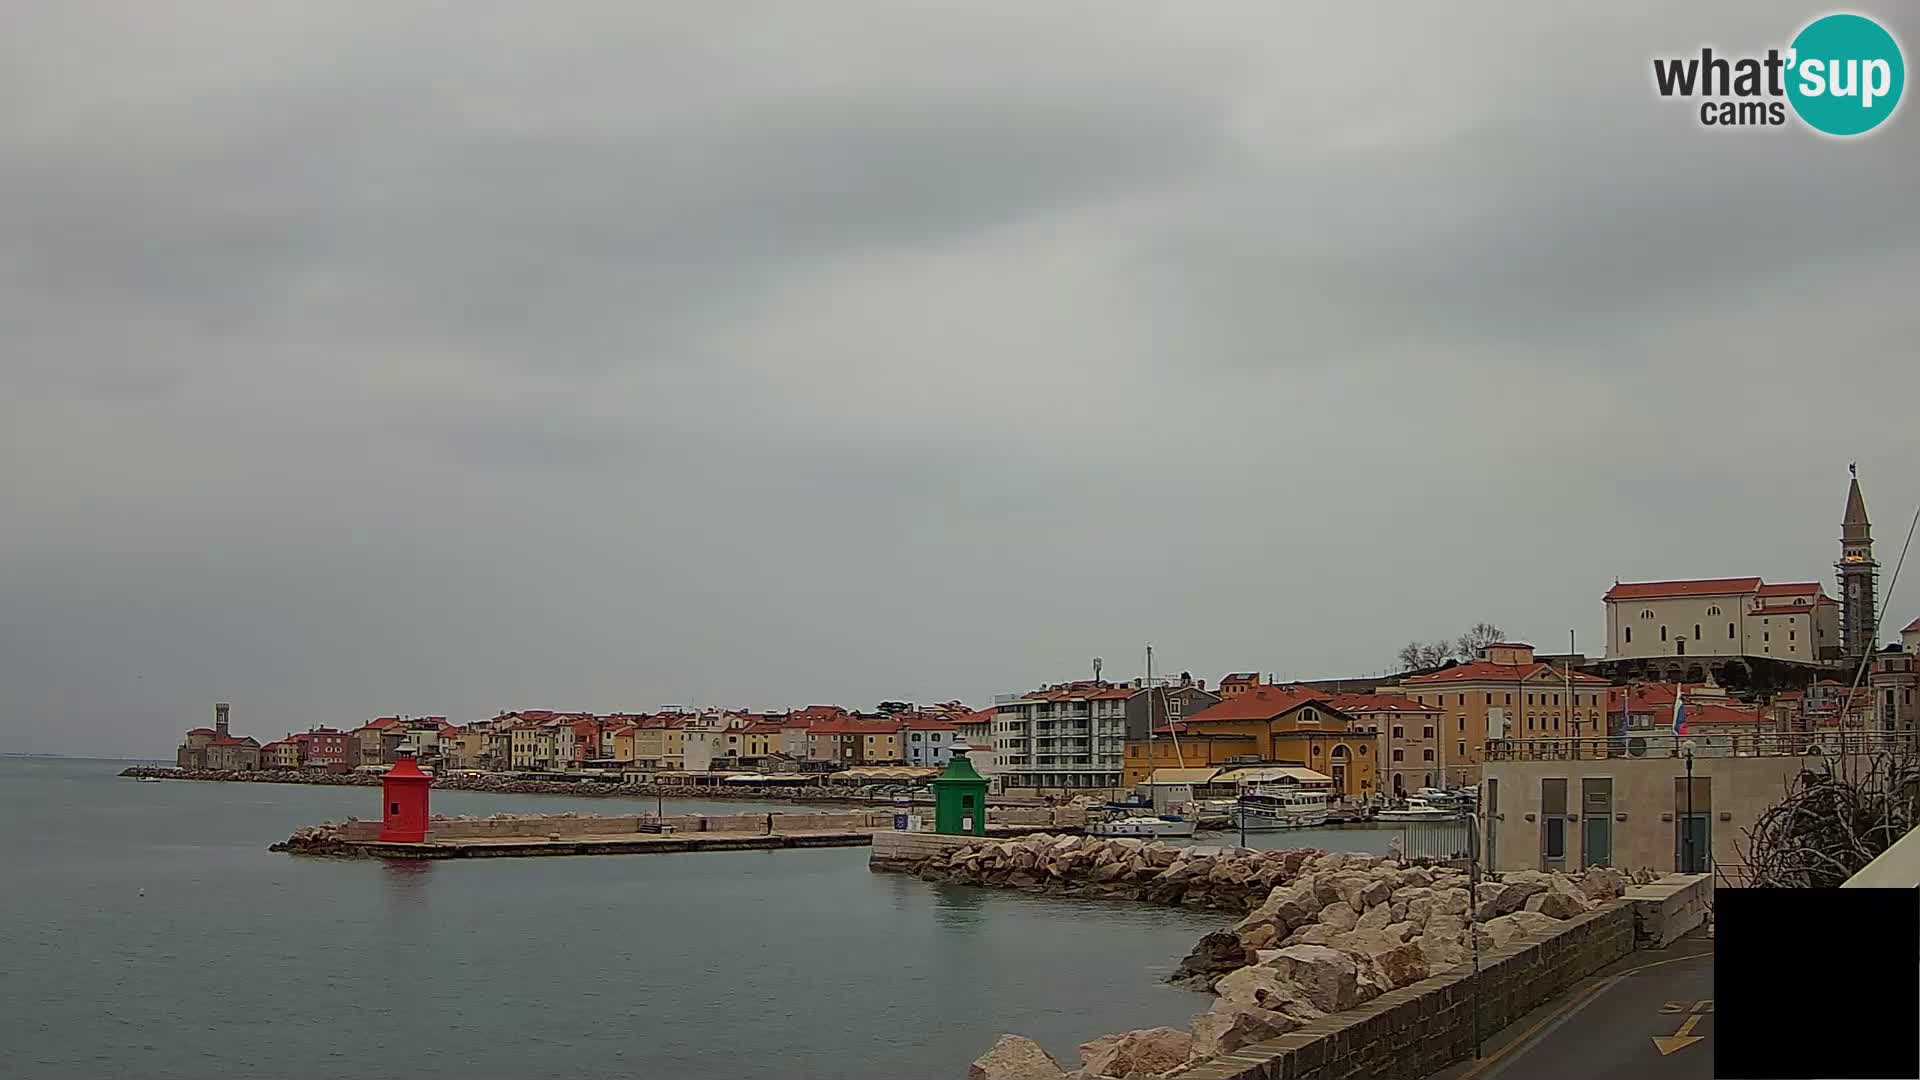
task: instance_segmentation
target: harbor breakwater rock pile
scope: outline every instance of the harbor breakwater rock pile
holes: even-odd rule
[[[1203,936],[1169,981],[1216,995],[1212,1006],[1184,1028],[1162,1027],[1104,1036],[1079,1046],[1081,1065],[1070,1072],[1029,1039],[1007,1034],[968,1069],[969,1080],[1092,1080],[1177,1077],[1202,1062],[1301,1027],[1471,961],[1476,942],[1482,951],[1555,932],[1564,921],[1620,899],[1629,883],[1657,876],[1598,867],[1577,875],[1519,871],[1494,876],[1470,890],[1467,871],[1451,866],[1403,866],[1387,857],[1313,850],[1178,849],[1131,839],[1036,838],[963,848],[920,875],[931,880],[974,881],[1066,895],[1101,896],[1247,912],[1234,926]]]
[[[432,788],[507,794],[536,794],[596,797],[735,799],[805,803],[870,802],[895,794],[896,787],[885,785],[784,786],[770,790],[762,786],[611,783],[599,781],[534,780],[485,774],[433,776]],[[133,765],[118,774],[125,777],[211,781],[378,787],[382,782],[381,774],[352,771],[336,773],[319,770],[205,770]]]

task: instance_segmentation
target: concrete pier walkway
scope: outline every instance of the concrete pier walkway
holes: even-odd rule
[[[461,838],[410,843],[351,841],[340,854],[382,858],[429,859],[673,853],[699,851],[768,850],[794,848],[864,846],[872,844],[872,831],[810,831],[761,834],[736,833],[644,834],[631,833],[570,835],[557,839],[530,836]]]

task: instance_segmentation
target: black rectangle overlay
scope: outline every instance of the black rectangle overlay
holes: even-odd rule
[[[1725,1080],[1796,1080],[1826,1077],[1913,1079],[1920,1076],[1920,889],[1719,889],[1714,894],[1715,958],[1713,1024],[1714,1075]]]

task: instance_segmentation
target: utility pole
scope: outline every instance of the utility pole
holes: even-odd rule
[[[1688,740],[1682,751],[1685,763],[1686,781],[1686,816],[1682,831],[1683,873],[1694,873],[1694,863],[1692,825],[1694,819],[1693,808],[1693,764],[1694,752],[1691,740]]]

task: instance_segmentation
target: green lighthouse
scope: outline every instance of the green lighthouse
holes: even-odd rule
[[[986,835],[986,795],[988,783],[974,768],[963,750],[955,748],[945,772],[931,782],[935,801],[935,833]]]

